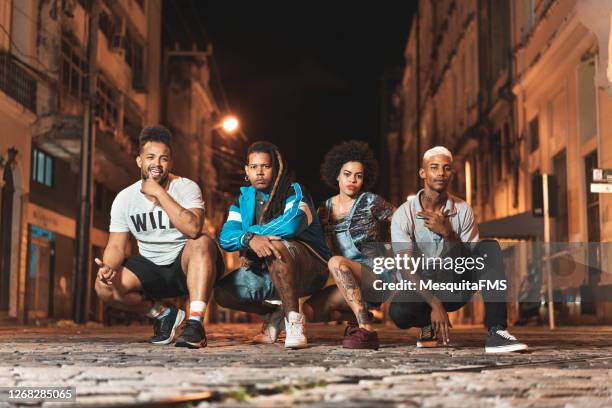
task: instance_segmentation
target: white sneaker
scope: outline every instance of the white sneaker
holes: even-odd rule
[[[285,322],[283,308],[279,305],[273,312],[264,316],[261,332],[252,338],[252,343],[263,344],[272,344],[276,342],[280,334],[285,328]]]
[[[308,347],[307,339],[304,333],[304,324],[305,320],[304,315],[296,312],[289,312],[288,318],[285,318],[286,335],[285,342],[285,348],[298,349]]]

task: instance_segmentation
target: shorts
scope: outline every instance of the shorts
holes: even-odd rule
[[[137,276],[141,284],[141,291],[145,299],[150,300],[157,300],[167,298],[188,296],[189,292],[187,286],[186,275],[181,266],[181,259],[183,251],[182,249],[171,265],[158,265],[146,258],[140,255],[131,256],[124,261],[123,265]],[[215,281],[223,275],[225,267],[223,257],[218,245],[215,245],[217,252],[216,271],[217,275]]]
[[[276,300],[280,299],[265,262],[254,262],[248,267],[242,267],[228,274],[217,283],[216,288],[222,290],[239,302],[262,302],[268,300]],[[304,244],[298,241],[288,240],[282,240],[297,267],[296,288],[298,297],[308,296],[323,288],[328,278],[328,270],[326,262]]]

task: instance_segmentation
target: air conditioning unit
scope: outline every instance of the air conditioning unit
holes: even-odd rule
[[[112,36],[111,40],[111,44],[110,48],[111,52],[113,52],[118,53],[123,55],[125,52],[127,44],[127,42],[125,34],[121,33],[117,33]]]

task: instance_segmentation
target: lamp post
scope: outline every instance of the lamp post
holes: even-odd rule
[[[222,118],[220,122],[213,126],[213,129],[217,130],[221,130],[225,133],[230,135],[234,134],[238,134],[243,141],[247,142],[248,140],[241,128],[239,119],[235,115],[228,114]]]

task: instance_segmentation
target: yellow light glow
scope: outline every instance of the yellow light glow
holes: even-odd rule
[[[239,122],[236,117],[230,116],[224,119],[222,123],[222,127],[226,132],[231,133],[235,132],[238,128],[239,126]]]

